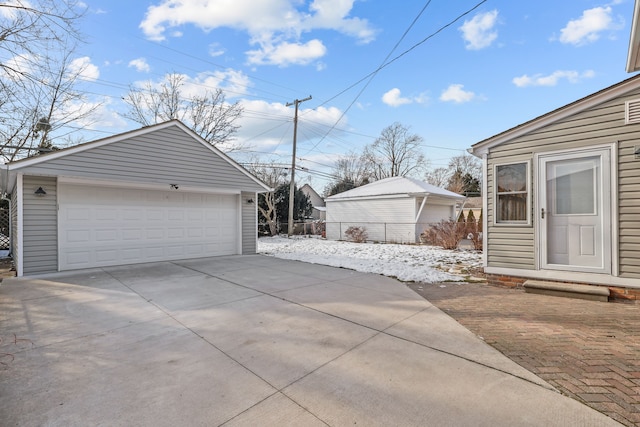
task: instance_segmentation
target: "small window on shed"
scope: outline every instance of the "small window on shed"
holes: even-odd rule
[[[504,164],[495,166],[495,222],[499,224],[529,224],[529,175],[528,171],[529,167],[529,162],[520,162],[522,163]]]
[[[636,100],[632,100],[625,103],[625,123],[627,124],[640,123],[640,99]]]

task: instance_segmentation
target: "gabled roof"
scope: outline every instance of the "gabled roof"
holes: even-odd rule
[[[474,144],[468,151],[472,154],[479,157],[493,147],[512,140],[523,135],[554,123],[566,118],[584,111],[640,88],[640,75],[636,75],[564,106],[512,128]]]
[[[2,182],[4,190],[12,185],[8,181],[16,178],[10,176],[10,172],[16,172],[21,169],[44,163],[67,156],[115,143],[172,127],[176,127],[185,133],[195,141],[205,147],[220,158],[261,187],[266,191],[271,191],[269,187],[221,151],[209,143],[185,125],[180,120],[172,120],[162,123],[144,127],[112,136],[66,148],[37,156],[22,159],[2,165],[0,165],[0,169],[5,169],[7,174],[6,182]]]
[[[403,195],[412,196],[417,195],[421,196],[428,195],[432,195],[455,199],[465,199],[465,196],[440,188],[416,179],[405,177],[392,177],[384,179],[331,196],[326,199],[328,201],[382,196]]]
[[[313,188],[310,184],[305,184],[299,189],[307,195],[318,200],[323,201],[323,197],[318,194]]]

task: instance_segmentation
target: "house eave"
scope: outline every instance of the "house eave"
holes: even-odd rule
[[[564,106],[517,126],[472,145],[469,152],[478,157],[488,153],[490,149],[519,137],[596,106],[609,101],[615,98],[640,87],[640,76],[639,74],[614,85]]]
[[[109,137],[89,142],[42,155],[23,159],[3,165],[6,170],[6,181],[7,185],[11,183],[12,179],[15,180],[15,173],[25,168],[77,153],[79,153],[106,145],[122,141],[170,127],[176,126],[189,135],[195,140],[214,153],[244,175],[251,179],[261,189],[257,191],[253,189],[250,191],[260,193],[273,191],[274,190],[264,183],[220,150],[210,144],[184,124],[178,120],[172,120],[166,122],[141,128]]]
[[[629,73],[640,71],[640,31],[638,30],[638,26],[640,19],[640,0],[636,0],[634,3],[634,9],[632,21],[630,38],[626,66],[626,71]]]

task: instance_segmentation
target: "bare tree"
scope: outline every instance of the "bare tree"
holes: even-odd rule
[[[1,80],[0,95],[4,102],[0,106],[0,153],[6,162],[52,150],[63,144],[63,130],[74,132],[68,125],[77,124],[88,124],[93,113],[100,107],[100,103],[90,103],[79,89],[87,65],[72,59],[74,47],[63,47],[58,57],[48,56],[42,57],[38,68],[30,71],[30,78],[17,78],[22,75],[13,76],[14,80]],[[54,143],[54,136],[58,137]]]
[[[470,174],[474,178],[481,180],[482,176],[482,165],[480,160],[476,157],[469,154],[463,154],[456,156],[452,157],[449,162],[449,171],[460,171],[461,175]]]
[[[447,168],[442,167],[427,171],[425,175],[425,180],[430,183],[456,193],[468,195],[477,195],[480,191],[480,185],[482,178],[482,166],[480,160],[473,156],[466,154],[461,154],[450,159]]]
[[[12,0],[14,1],[0,3],[0,51],[4,57],[0,64],[3,77],[18,81],[26,80],[38,80],[39,76],[32,71],[39,68],[42,57],[55,50],[57,46],[66,45],[69,40],[80,40],[77,24],[82,17],[84,12],[79,1],[71,0]]]
[[[444,188],[447,186],[451,174],[449,169],[444,167],[440,167],[427,171],[425,175],[425,181],[437,187]]]
[[[369,163],[364,155],[351,151],[337,160],[333,166],[332,175],[336,178],[324,189],[325,196],[330,196],[368,183],[372,180],[370,167]]]
[[[269,192],[259,194],[258,203],[258,210],[266,222],[269,228],[269,232],[272,236],[278,234],[277,223],[277,219],[276,202],[274,192],[277,187],[287,182],[286,177],[288,173],[288,168],[273,162],[267,163],[261,162],[256,159],[254,159],[249,163],[244,166],[254,175],[274,190]]]
[[[370,145],[365,148],[364,155],[368,163],[373,176],[376,180],[390,177],[399,176],[415,175],[423,171],[426,166],[425,156],[422,151],[422,144],[423,138],[416,134],[409,133],[409,128],[397,122],[383,129],[380,136]]]
[[[52,136],[60,129],[74,122],[86,120],[99,105],[88,103],[78,88],[85,69],[79,62],[73,60],[76,42],[80,37],[75,27],[83,12],[75,1],[55,0],[35,0],[29,2],[17,0],[0,4],[0,82],[0,153],[6,162],[54,148]]]
[[[149,81],[138,87],[131,87],[129,92],[123,99],[129,106],[129,111],[123,115],[129,119],[145,126],[170,120],[177,119],[183,122],[209,143],[227,152],[236,151],[247,148],[235,142],[233,137],[240,127],[235,124],[237,120],[243,113],[243,109],[239,102],[227,103],[225,95],[221,89],[211,90],[204,90],[201,94],[189,95],[185,94],[185,76],[177,73],[167,74],[158,86]]]

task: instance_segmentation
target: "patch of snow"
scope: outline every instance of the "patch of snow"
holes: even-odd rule
[[[357,271],[383,275],[396,278],[402,281],[408,281],[432,283],[448,281],[464,281],[465,277],[442,270],[442,267],[449,271],[453,265],[463,265],[467,267],[478,267],[482,266],[481,255],[474,251],[446,250],[438,247],[394,244],[357,243],[326,240],[317,238],[295,237],[290,238],[275,236],[277,237],[265,237],[258,239],[258,253],[279,258],[350,269]]]

